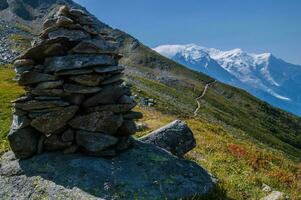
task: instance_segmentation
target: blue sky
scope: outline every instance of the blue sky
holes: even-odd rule
[[[132,35],[148,46],[153,47],[164,44],[182,44],[195,43],[204,46],[218,48],[224,50],[239,48],[252,53],[272,52],[276,56],[293,63],[297,64],[301,64],[301,0],[74,0],[85,7],[102,21],[111,26],[122,30]]]

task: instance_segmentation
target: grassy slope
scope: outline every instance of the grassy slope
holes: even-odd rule
[[[286,112],[273,107],[242,90],[220,83],[215,83],[210,89],[203,100],[201,109],[199,113],[199,117],[216,123],[233,130],[234,134],[248,135],[259,141],[286,152],[297,160],[301,160],[301,119]],[[196,106],[194,98],[200,94],[205,84],[212,81],[211,78],[203,74],[192,71],[162,56],[142,45],[140,45],[130,52],[132,53],[127,53],[128,50],[121,50],[125,58],[121,61],[129,67],[126,73],[129,81],[141,94],[154,98],[159,102],[158,109],[163,112],[177,114],[183,116],[191,116]],[[123,46],[127,46],[132,42],[131,38],[125,38]]]
[[[301,165],[291,160],[279,151],[271,149],[266,145],[260,144],[251,139],[235,136],[223,127],[201,119],[195,119],[184,117],[179,117],[186,121],[192,130],[197,141],[197,147],[186,155],[186,158],[193,160],[199,163],[211,172],[215,176],[219,179],[219,189],[208,199],[259,199],[267,195],[261,188],[263,183],[267,184],[278,190],[285,192],[291,199],[300,199],[301,195],[299,191],[301,190]],[[148,125],[149,129],[142,132],[138,133],[138,138],[151,130],[154,130],[178,118],[179,116],[168,114],[164,114],[153,109],[141,107],[136,109],[144,113],[144,118],[140,121]]]

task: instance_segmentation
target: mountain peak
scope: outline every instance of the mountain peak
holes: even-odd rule
[[[301,70],[295,65],[290,64],[280,59],[276,58],[270,53],[264,53],[258,54],[246,52],[239,48],[224,51],[219,49],[203,47],[195,44],[188,44],[186,45],[164,45],[154,48],[154,50],[165,56],[174,60],[193,69],[207,74],[221,81],[247,90],[253,94],[269,102],[297,101],[295,103],[299,104],[298,96],[290,89],[290,85],[296,85],[300,84],[299,78],[294,77],[301,77]],[[282,103],[276,103],[273,105],[279,105]]]
[[[154,48],[154,50],[163,55],[169,58],[171,58],[177,54],[179,53],[186,52],[194,53],[198,52],[203,54],[206,53],[211,57],[214,59],[218,59],[236,57],[241,57],[241,59],[245,60],[244,58],[248,59],[248,60],[256,63],[267,62],[272,55],[271,53],[266,53],[258,54],[250,53],[246,52],[239,48],[237,48],[230,50],[225,51],[213,48],[209,48],[197,45],[197,44],[192,43],[190,44],[182,45],[176,44],[178,45],[161,45]]]

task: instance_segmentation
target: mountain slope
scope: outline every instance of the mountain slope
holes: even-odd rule
[[[161,55],[142,44],[136,39],[122,31],[113,29],[102,22],[98,22],[100,31],[105,32],[119,41],[118,51],[124,55],[122,63],[126,65],[126,81],[132,88],[137,97],[138,102],[145,97],[154,99],[156,103],[154,108],[141,106],[137,109],[145,114],[141,122],[146,122],[149,128],[144,133],[155,129],[177,118],[185,120],[192,129],[197,140],[197,146],[187,157],[203,165],[220,180],[218,190],[211,199],[259,199],[267,195],[261,188],[262,183],[266,183],[274,188],[287,194],[293,199],[300,199],[300,186],[301,168],[300,164],[301,146],[301,119],[284,111],[275,108],[263,102],[244,91],[219,82],[211,85],[201,101],[202,105],[197,118],[192,117],[196,105],[195,98],[201,94],[205,84],[214,80],[203,74],[189,69]],[[14,74],[12,69],[0,66],[0,119],[1,123],[0,132],[0,154],[8,149],[8,144],[5,138],[10,126],[11,108],[11,101],[23,91],[11,81]],[[61,2],[75,7],[79,6],[68,1],[52,1],[48,8],[40,8],[39,3],[32,11],[34,19],[27,21],[13,14],[13,20],[9,19],[0,11],[0,15],[4,15],[5,25],[24,31],[32,36],[36,34],[39,24],[46,15],[53,13],[51,9],[56,9]],[[30,43],[30,38],[18,31],[15,38],[10,41],[20,51]],[[51,2],[34,0],[31,2]]]
[[[201,73],[189,69],[161,55],[147,47],[131,36],[117,29],[113,29],[95,18],[98,22],[98,31],[105,32],[111,37],[115,37],[119,44],[118,51],[124,56],[121,62],[128,66],[126,70],[126,79],[140,97],[152,97],[157,103],[155,108],[166,113],[173,113],[179,116],[191,117],[196,106],[195,98],[200,95],[206,83],[211,82],[213,79]],[[279,149],[296,159],[300,159],[301,149],[301,119],[286,112],[276,109],[241,90],[218,82],[211,86],[204,98],[201,100],[203,104],[198,116],[203,120],[218,124],[224,127],[233,134],[250,137],[258,142],[262,142],[276,149]],[[81,8],[80,6],[70,1],[58,0],[50,0],[48,1],[36,0],[29,2],[25,0],[21,1],[11,0],[8,7],[0,12],[0,16],[9,13],[10,17],[3,18],[13,26],[15,22],[26,26],[30,26],[33,35],[37,33],[37,29],[45,16],[53,14],[53,9],[57,9],[60,4],[66,4],[72,7]],[[21,2],[27,9],[32,17],[32,20],[26,20],[18,15],[12,8],[12,1],[18,4]]]
[[[270,53],[259,54],[257,55],[244,52],[240,49],[235,49],[227,51],[223,51],[211,48],[202,47],[194,44],[188,45],[165,45],[159,46],[154,49],[161,54],[195,70],[205,73],[216,79],[228,84],[245,89],[252,94],[269,103],[280,108],[287,110],[298,115],[301,115],[301,66],[291,64],[276,58]]]

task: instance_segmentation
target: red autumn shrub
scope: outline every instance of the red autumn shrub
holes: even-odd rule
[[[247,150],[243,147],[237,144],[228,144],[228,149],[231,154],[235,156],[240,158],[243,157],[247,154]]]

